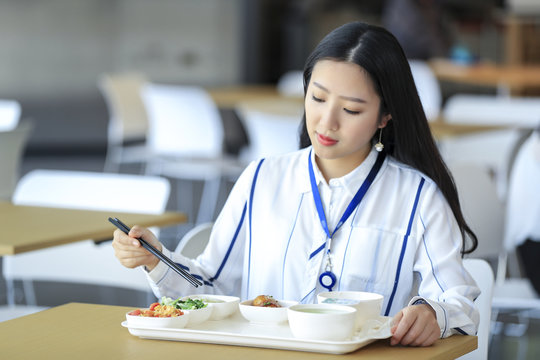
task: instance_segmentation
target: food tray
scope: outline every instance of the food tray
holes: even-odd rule
[[[352,352],[378,339],[383,339],[391,336],[390,329],[391,318],[382,316],[378,319],[372,320],[349,340],[345,341],[322,341],[298,339],[293,336],[287,323],[271,325],[251,323],[244,319],[240,313],[236,312],[231,317],[217,321],[207,321],[201,324],[182,329],[164,328],[153,328],[129,326],[125,320],[121,325],[127,328],[131,334],[141,338],[218,344],[279,349],[337,354],[343,354]]]

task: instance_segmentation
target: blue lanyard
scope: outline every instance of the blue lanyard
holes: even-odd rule
[[[332,239],[333,236],[346,221],[355,209],[361,202],[379,171],[385,158],[385,152],[380,152],[375,162],[368,175],[356,193],[346,209],[333,232],[331,234],[326,219],[321,199],[316,182],[310,153],[309,160],[309,172],[312,191],[313,196],[320,222],[329,239]]]
[[[327,251],[327,264],[324,272],[319,277],[319,284],[331,292],[337,281],[337,277],[332,270],[332,262],[330,253],[331,249],[331,242],[334,235],[350,216],[357,206],[359,205],[379,171],[385,158],[385,153],[381,152],[379,153],[375,163],[364,181],[347,207],[333,232],[330,232],[323,208],[321,199],[316,182],[311,159],[311,151],[308,160],[310,180],[313,196],[320,222],[327,235],[328,248]],[[310,259],[326,245],[326,241],[320,248],[310,255]]]

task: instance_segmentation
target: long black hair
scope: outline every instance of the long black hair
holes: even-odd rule
[[[391,33],[381,27],[358,22],[353,22],[341,26],[329,33],[317,46],[306,61],[303,77],[304,83],[304,94],[306,94],[314,66],[319,61],[324,59],[354,63],[363,68],[371,79],[375,89],[381,100],[380,114],[391,114],[391,119],[382,132],[382,140],[385,152],[401,162],[415,168],[431,178],[439,187],[446,199],[456,219],[463,238],[462,254],[472,253],[478,245],[477,237],[465,221],[460,205],[455,183],[438,150],[432,136],[412,75],[408,61],[399,43]],[[311,145],[306,126],[306,120],[304,112],[300,136],[300,148]],[[466,241],[467,237],[472,241],[471,247],[467,247]]]

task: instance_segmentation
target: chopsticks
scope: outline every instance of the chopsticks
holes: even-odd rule
[[[189,282],[195,287],[202,285],[204,284],[196,278],[180,267],[170,259],[142,238],[137,238],[137,239],[145,249],[152,253],[155,256],[162,261],[173,270]],[[119,229],[128,235],[130,228],[117,218],[113,218],[109,217],[108,220]]]

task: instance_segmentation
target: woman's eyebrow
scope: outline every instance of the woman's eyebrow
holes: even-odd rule
[[[366,103],[366,100],[364,100],[360,98],[352,97],[341,95],[339,97],[346,100],[361,103]],[[325,87],[317,82],[315,82],[314,80],[313,85],[326,92],[326,93],[330,93],[330,91]]]

